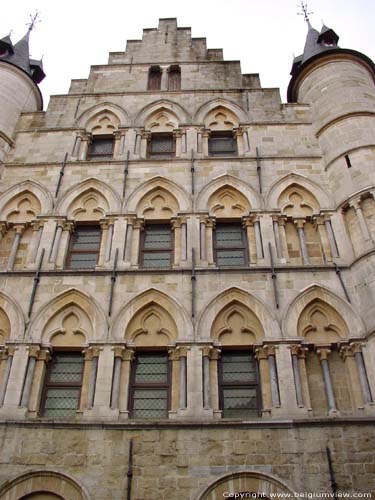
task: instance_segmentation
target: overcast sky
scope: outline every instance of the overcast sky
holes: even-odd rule
[[[118,0],[104,1],[66,0],[62,2],[47,0],[12,0],[2,11],[0,19],[0,38],[12,31],[12,41],[17,41],[25,32],[30,13],[40,10],[41,20],[32,34],[31,43],[32,58],[39,59],[42,55],[47,76],[41,86],[46,108],[50,95],[67,93],[71,78],[87,78],[91,64],[106,64],[109,52],[124,51],[127,39],[142,39],[142,28],[156,28],[161,17],[177,17],[179,27],[192,27],[192,37],[207,37],[207,48],[223,48],[225,60],[241,60],[242,73],[260,73],[262,87],[280,87],[282,100],[286,102],[286,91],[293,54],[298,55],[302,52],[306,33],[306,24],[297,13],[300,9],[298,0]],[[320,30],[322,20],[340,36],[339,46],[359,50],[375,60],[375,0],[311,0],[308,5],[312,25]]]

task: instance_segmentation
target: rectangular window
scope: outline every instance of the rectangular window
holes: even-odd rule
[[[171,267],[173,246],[172,241],[172,232],[170,224],[150,224],[145,226],[142,236],[141,249],[142,257],[141,262],[143,268],[167,268]]]
[[[233,133],[230,131],[229,133],[225,132],[211,132],[209,139],[208,138],[209,154],[211,156],[228,156],[237,155],[237,147],[235,138],[233,137]]]
[[[97,263],[100,249],[101,231],[99,226],[87,226],[83,225],[81,226],[77,226],[71,236],[69,251],[68,253],[66,267],[70,269],[94,269]]]
[[[90,145],[89,145],[87,158],[90,160],[109,160],[113,158],[114,141],[114,137],[97,136],[93,136]]]
[[[240,223],[217,223],[215,228],[214,241],[215,249],[214,247],[215,258],[217,266],[242,266],[247,264],[247,249],[245,232]]]
[[[166,352],[146,352],[142,353],[137,353],[132,365],[130,399],[129,406],[131,418],[148,419],[159,419],[168,418],[169,402],[170,369],[168,355]]]
[[[42,415],[51,418],[67,418],[75,416],[77,410],[79,406],[81,391],[84,362],[84,358],[82,354],[78,352],[58,352],[53,355],[47,369],[42,408]]]
[[[257,366],[254,354],[248,351],[222,351],[219,367],[219,390],[220,406],[223,418],[247,418],[259,415],[260,401]]]
[[[175,141],[172,133],[162,133],[160,134],[152,134],[148,146],[148,156],[151,158],[170,158],[175,156]]]

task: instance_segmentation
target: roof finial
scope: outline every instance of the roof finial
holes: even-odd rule
[[[313,14],[313,12],[308,12],[307,3],[303,3],[303,0],[301,0],[300,5],[302,12],[296,14],[301,15],[305,16],[304,17],[304,19],[308,24],[310,20],[309,17],[310,14]]]
[[[30,14],[30,22],[25,24],[29,27],[28,30],[30,32],[34,29],[35,25],[41,21],[39,18],[40,14],[36,9],[34,15]]]

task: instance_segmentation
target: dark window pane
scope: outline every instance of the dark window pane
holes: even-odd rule
[[[243,241],[243,228],[239,225],[226,224],[222,224],[217,226],[216,231],[216,238],[217,246],[223,248],[237,247],[242,245]]]
[[[80,388],[49,388],[47,390],[45,402],[43,415],[50,418],[62,418],[75,416],[78,407],[80,394]]]
[[[225,251],[221,250],[217,250],[216,258],[216,262],[218,266],[241,266],[245,264],[245,256],[243,250],[231,250]]]
[[[174,67],[173,69],[172,67],[168,73],[168,90],[172,91],[176,91],[180,90],[181,84],[181,73],[179,68],[178,67]]]
[[[101,159],[111,159],[113,155],[113,150],[114,142],[113,138],[109,138],[93,137],[92,141],[89,147],[88,156],[91,160],[96,158]]]
[[[237,154],[236,142],[234,137],[231,135],[216,135],[213,133],[209,139],[209,151],[210,155],[215,155],[219,156],[222,155],[226,155]]]
[[[225,353],[222,358],[222,364],[223,382],[256,382],[256,366],[254,356],[250,353]]]
[[[92,269],[96,266],[100,248],[101,232],[100,228],[95,226],[78,226],[72,235],[69,252],[67,260],[67,267],[74,269]]]
[[[244,418],[257,415],[257,393],[256,388],[247,387],[243,388],[238,388],[232,387],[232,388],[223,388],[223,414],[224,418]]]
[[[139,357],[137,361],[136,376],[136,382],[140,382],[143,383],[147,382],[152,383],[167,383],[168,373],[167,356],[164,354],[156,354],[151,356],[151,355]]]
[[[170,267],[171,263],[171,257],[170,252],[156,252],[150,253],[144,252],[143,257],[143,268],[166,268]]]
[[[244,231],[240,224],[223,224],[217,223],[215,231],[215,241],[216,263],[219,266],[241,266],[246,264],[246,247]]]
[[[50,382],[77,382],[79,383],[82,377],[83,369],[83,356],[71,354],[62,356],[57,355],[53,358],[52,363],[50,378]]]
[[[149,70],[148,83],[148,90],[160,90],[161,86],[161,71],[159,67],[154,67]]]
[[[167,268],[171,266],[172,250],[172,233],[170,225],[147,225],[144,230],[143,236],[142,259],[142,264],[144,268]]]
[[[145,234],[145,240],[144,245],[145,249],[163,249],[170,246],[172,241],[171,234],[171,226],[147,226]]]
[[[165,158],[174,156],[174,139],[172,134],[152,134],[149,146],[149,155],[152,157],[161,157]]]

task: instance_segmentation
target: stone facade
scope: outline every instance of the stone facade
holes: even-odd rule
[[[282,104],[277,89],[262,89],[258,75],[243,75],[238,61],[224,61],[221,50],[206,49],[205,39],[193,39],[189,28],[178,28],[175,19],[160,19],[158,29],[144,29],[142,41],[129,40],[125,53],[110,53],[108,65],[92,67],[88,80],[73,80],[68,95],[52,97],[44,113],[36,84],[20,69],[0,59],[0,100],[6,102],[0,121],[1,192],[0,197],[0,260],[2,283],[0,295],[0,499],[84,500],[220,499],[229,493],[252,492],[270,494],[335,491],[375,494],[374,409],[375,381],[375,283],[374,70],[366,57],[353,51],[323,53],[306,64],[292,81],[293,103]],[[136,367],[142,355],[166,355],[169,377],[159,394],[167,394],[164,417],[142,418],[136,414]],[[71,354],[83,371],[77,387],[66,384],[76,405],[73,414],[48,414],[49,390],[53,391],[52,370],[58,356]],[[238,379],[225,390],[225,359],[244,353],[252,360],[255,377],[246,387],[249,414],[225,398],[242,389]],[[73,245],[92,230],[89,248],[79,250]]]

